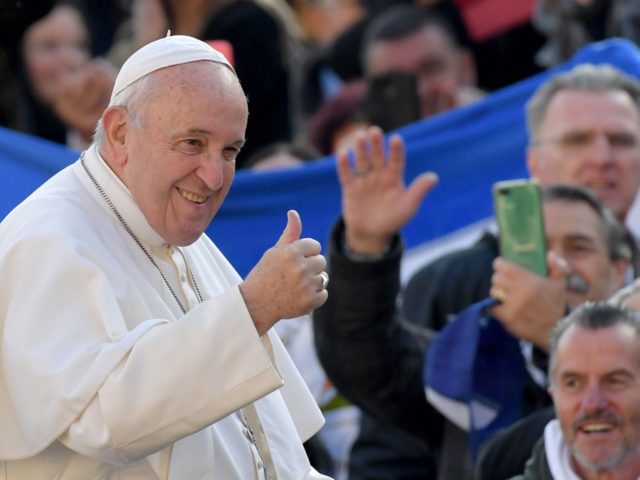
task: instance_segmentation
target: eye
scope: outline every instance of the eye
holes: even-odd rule
[[[614,147],[627,148],[631,148],[637,146],[638,140],[636,136],[630,133],[622,132],[618,132],[616,133],[612,133],[607,135],[608,140],[610,144]]]
[[[242,148],[235,146],[228,146],[230,147],[226,147],[223,151],[223,155],[226,160],[230,162],[235,162],[236,158],[240,152]]]
[[[567,147],[578,147],[587,145],[591,142],[593,138],[591,134],[584,132],[573,132],[562,136],[559,140],[560,145]]]
[[[584,242],[574,242],[567,246],[567,250],[571,253],[577,255],[584,255],[593,252],[594,248],[591,244]]]
[[[573,376],[569,376],[562,378],[560,387],[566,392],[575,392],[579,390],[581,385],[580,378]]]
[[[618,391],[626,389],[630,383],[629,379],[626,375],[622,374],[617,374],[606,377],[605,381],[605,385],[608,389]]]
[[[200,153],[204,147],[204,143],[202,140],[195,138],[187,138],[179,142],[179,150],[184,153],[192,155]]]
[[[46,41],[41,43],[37,45],[37,48],[36,48],[39,53],[48,54],[55,52],[58,47],[58,43],[52,40],[48,40]]]

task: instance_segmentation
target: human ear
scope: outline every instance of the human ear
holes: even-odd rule
[[[106,141],[116,147],[124,145],[126,136],[126,132],[129,118],[125,108],[118,106],[110,106],[104,113],[102,118],[105,137]]]
[[[116,106],[112,106],[107,108],[103,114],[102,119],[104,134],[104,145],[108,153],[106,157],[119,164],[125,161],[126,157],[125,153],[126,149],[126,135],[128,127],[129,117],[124,107]]]

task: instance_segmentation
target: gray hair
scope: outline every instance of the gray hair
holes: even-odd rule
[[[135,125],[140,126],[140,116],[143,106],[151,99],[154,94],[155,88],[150,88],[150,84],[152,75],[148,74],[140,78],[123,90],[114,96],[107,107],[116,106],[122,107],[127,110],[131,122]],[[104,125],[101,117],[96,126],[93,137],[93,143],[101,147],[104,140]]]
[[[581,64],[567,72],[556,75],[540,86],[528,102],[526,106],[527,125],[531,144],[539,140],[538,136],[541,123],[551,101],[556,94],[564,90],[577,90],[593,92],[605,92],[619,90],[629,94],[640,112],[640,81],[607,64],[603,65]]]
[[[136,126],[140,126],[141,122],[141,116],[144,106],[150,102],[155,97],[162,93],[152,85],[157,69],[138,79],[116,94],[111,100],[107,108],[113,106],[117,106],[125,108],[128,113],[130,122]],[[105,136],[102,118],[101,117],[96,126],[93,137],[93,143],[101,147]],[[219,62],[211,62],[226,68],[232,72],[238,84],[242,88],[234,68],[229,65]]]
[[[553,329],[550,337],[548,378],[551,383],[553,382],[553,374],[555,370],[558,346],[561,339],[568,329],[573,326],[584,329],[593,331],[623,325],[631,327],[638,339],[640,339],[640,312],[628,307],[618,305],[614,305],[609,302],[586,302],[577,308],[566,317],[559,321]],[[640,349],[637,356],[640,362]]]

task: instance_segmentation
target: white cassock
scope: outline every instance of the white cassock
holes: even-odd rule
[[[278,479],[325,479],[311,468],[301,443],[322,427],[323,417],[276,334],[259,337],[238,289],[241,278],[205,234],[190,247],[172,248],[149,225],[127,190],[92,147],[83,155],[92,180],[80,161],[59,172],[5,218],[0,229],[0,479],[160,479],[179,480],[202,479],[239,480],[265,478],[264,461],[275,466]],[[248,404],[250,433],[246,418],[238,411]],[[134,239],[134,235],[154,260],[156,267]],[[105,195],[123,218],[119,220],[106,200]],[[123,222],[130,227],[133,236],[124,229]],[[188,312],[183,315],[178,300]]]

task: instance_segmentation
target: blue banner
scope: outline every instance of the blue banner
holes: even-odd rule
[[[407,183],[423,171],[434,171],[441,177],[438,186],[430,193],[416,216],[403,231],[406,246],[411,249],[456,231],[492,215],[491,185],[496,181],[529,176],[524,162],[527,139],[524,115],[524,105],[535,89],[553,73],[566,70],[579,63],[608,63],[636,77],[640,77],[640,51],[633,43],[618,38],[586,46],[567,63],[491,94],[481,101],[410,125],[398,130],[407,143]],[[206,232],[243,276],[247,273],[266,250],[276,242],[286,223],[286,210],[295,209],[301,214],[304,236],[316,238],[324,245],[330,228],[340,213],[341,202],[334,157],[327,157],[306,164],[301,168],[264,172],[238,171],[227,200]],[[79,154],[61,146],[0,127],[0,219],[31,192],[53,174],[76,159]]]

